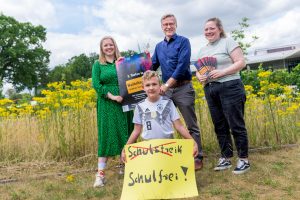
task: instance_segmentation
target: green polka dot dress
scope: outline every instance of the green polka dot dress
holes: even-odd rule
[[[93,87],[97,93],[97,114],[98,136],[98,157],[106,157],[115,156],[120,154],[130,135],[132,131],[134,126],[132,122],[133,112],[123,112],[121,104],[106,98],[107,93],[109,92],[114,95],[119,95],[118,79],[117,78],[116,67],[114,63],[100,64],[99,61],[96,61],[93,66],[92,73],[92,79]]]

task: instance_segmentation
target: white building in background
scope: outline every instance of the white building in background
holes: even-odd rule
[[[296,44],[292,45],[288,45],[269,48],[256,49],[253,54],[249,55],[246,56],[247,69],[256,69],[258,68],[261,63],[262,67],[266,69],[270,68],[275,69],[280,69],[285,68],[289,71],[294,67],[300,64],[300,44]],[[196,69],[194,65],[195,60],[191,60],[191,64],[190,66],[192,73],[195,73]]]
[[[247,60],[247,68],[253,69],[257,69],[260,64],[265,68],[270,68],[274,69],[285,68],[289,71],[294,67],[300,64],[300,44],[295,44],[293,45],[288,45],[269,48],[258,49],[254,51],[254,53],[255,54],[246,56]]]

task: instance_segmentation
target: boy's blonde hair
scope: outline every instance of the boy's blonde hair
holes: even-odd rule
[[[159,82],[160,85],[160,78],[157,72],[156,71],[148,70],[146,71],[145,71],[142,77],[142,82],[144,83],[145,80],[149,80],[153,77],[157,77],[157,78]]]

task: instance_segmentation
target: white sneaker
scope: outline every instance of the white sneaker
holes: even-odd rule
[[[237,167],[233,170],[235,171],[231,171],[235,174],[242,174],[250,170],[250,165],[249,161],[244,160],[240,159],[238,159],[237,163]]]
[[[232,167],[231,162],[230,160],[225,158],[221,157],[218,162],[218,164],[214,169],[215,171],[219,171],[228,169]]]
[[[100,173],[96,173],[96,177],[93,187],[100,187],[104,186],[105,178],[104,176],[99,174]]]

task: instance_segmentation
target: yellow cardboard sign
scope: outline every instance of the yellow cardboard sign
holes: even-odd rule
[[[155,139],[125,146],[126,160],[123,188],[121,198],[121,200],[152,199],[163,199],[182,198],[198,196],[198,192],[196,184],[194,165],[194,159],[192,155],[193,149],[193,143],[192,139]]]
[[[126,85],[128,93],[129,94],[130,94],[143,90],[142,83],[142,77],[137,77],[139,78],[135,78],[131,80],[126,81]]]

